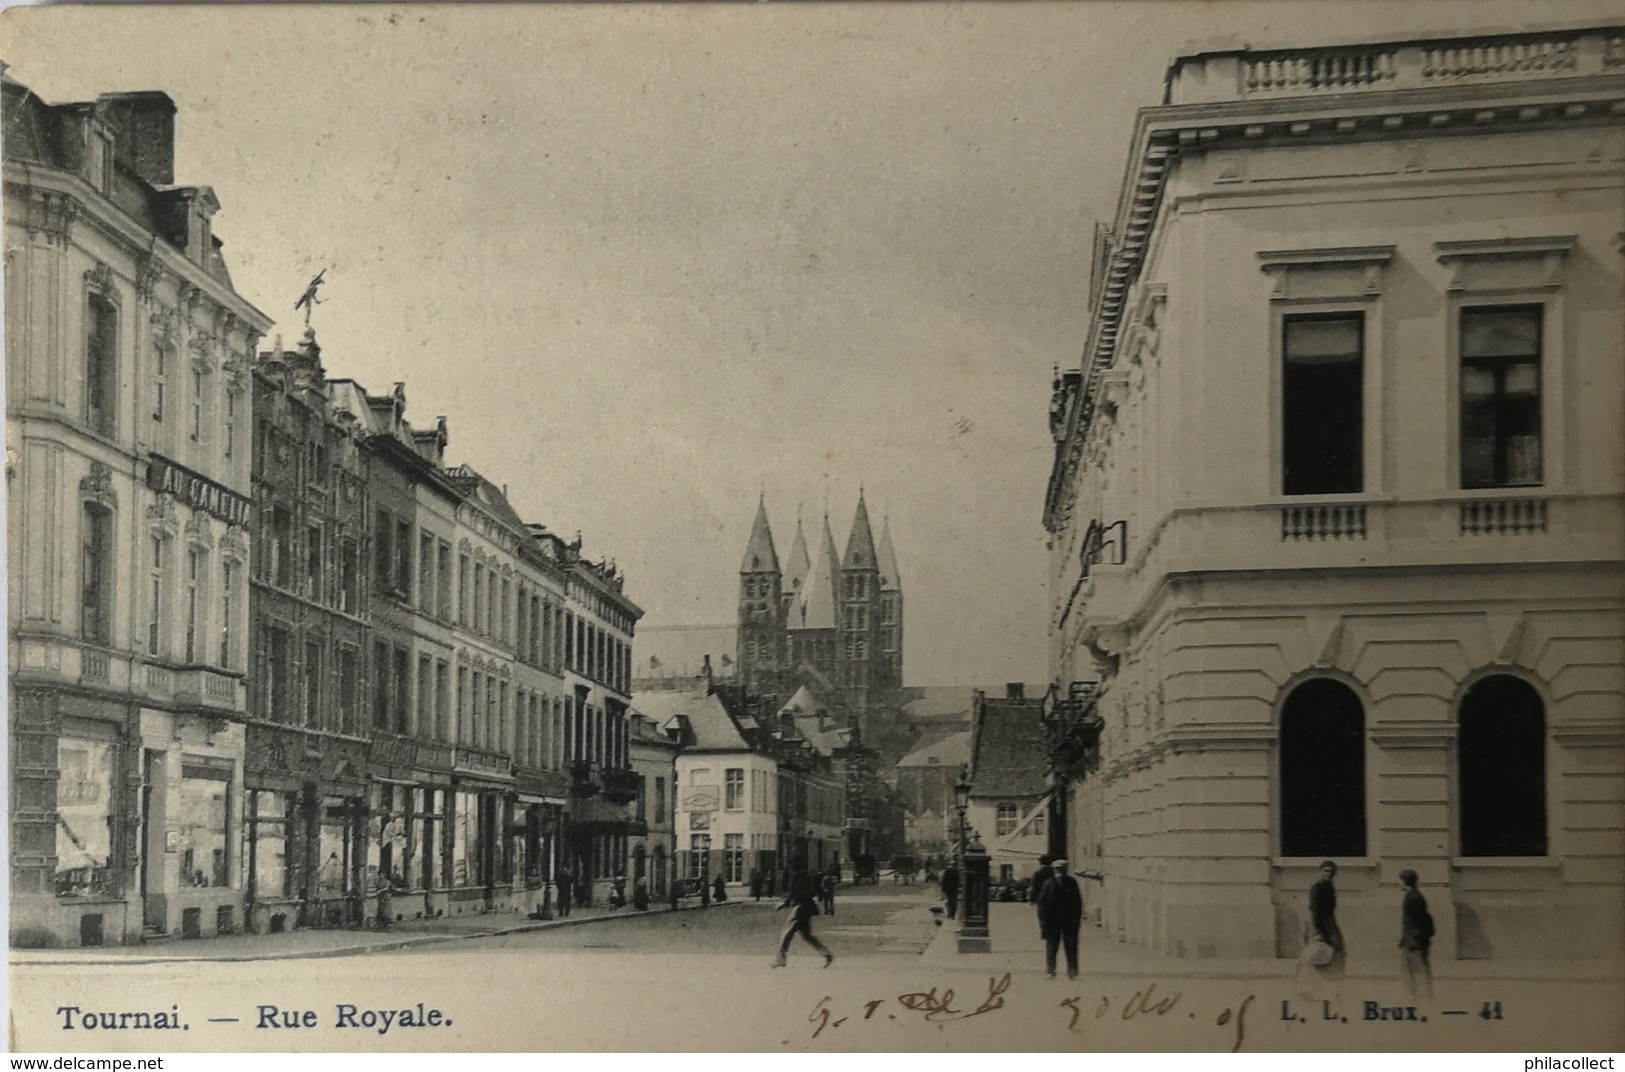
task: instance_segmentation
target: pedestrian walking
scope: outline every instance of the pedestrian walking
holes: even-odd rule
[[[939,882],[940,888],[946,902],[946,918],[951,919],[956,918],[960,889],[960,872],[957,864],[950,862],[943,870]]]
[[[573,889],[572,877],[568,870],[560,867],[556,879],[556,883],[558,890],[558,914],[560,918],[568,917],[571,909]]]
[[[1038,900],[1046,883],[1053,877],[1052,856],[1048,854],[1042,854],[1039,858],[1039,866],[1034,872],[1028,892],[1028,899],[1035,904],[1035,913]],[[1041,937],[1043,931],[1042,918],[1039,921]]]
[[[715,879],[713,885],[713,900],[718,903],[726,902],[727,897],[725,887],[725,881],[723,876],[719,874]]]
[[[821,886],[821,893],[822,909],[825,915],[833,915],[835,911],[835,892],[837,884],[837,878],[835,872],[826,872],[822,877]]]
[[[1418,877],[1415,871],[1407,868],[1400,871],[1398,877],[1404,889],[1402,901],[1400,948],[1402,952],[1401,974],[1412,996],[1428,1000],[1432,999],[1432,978],[1429,958],[1431,941],[1436,929],[1425,898],[1418,889]]]
[[[805,871],[798,871],[790,880],[788,897],[776,910],[787,908],[792,910],[791,920],[782,935],[773,967],[786,967],[786,957],[793,938],[798,932],[811,945],[823,954],[825,968],[833,961],[833,955],[812,932],[810,922],[820,911],[812,878]]]
[[[1309,923],[1306,929],[1304,948],[1295,973],[1296,986],[1301,995],[1312,1000],[1327,995],[1328,984],[1342,978],[1346,965],[1346,954],[1343,937],[1335,916],[1337,900],[1334,881],[1338,866],[1332,861],[1326,859],[1320,866],[1321,877],[1311,886],[1309,893]]]
[[[761,900],[763,889],[763,877],[761,871],[753,871],[750,887],[752,896],[757,903]]]
[[[1046,974],[1055,978],[1057,948],[1064,950],[1068,979],[1075,979],[1078,974],[1078,939],[1083,911],[1081,890],[1076,880],[1068,872],[1068,860],[1058,859],[1052,863],[1052,874],[1040,892],[1037,907],[1041,930],[1045,943]]]

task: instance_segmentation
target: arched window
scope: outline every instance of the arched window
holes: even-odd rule
[[[1286,857],[1363,857],[1366,852],[1365,757],[1364,713],[1360,700],[1348,686],[1326,677],[1304,681],[1289,695],[1282,710],[1279,737],[1279,762],[1281,854]]]
[[[1463,698],[1459,708],[1458,769],[1460,852],[1463,856],[1544,856],[1548,853],[1545,764],[1545,715],[1543,702],[1531,684],[1505,674],[1489,676],[1472,685]]]

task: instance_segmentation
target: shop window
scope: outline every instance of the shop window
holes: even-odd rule
[[[244,861],[252,871],[251,894],[256,899],[272,899],[292,896],[295,892],[293,862],[296,857],[292,845],[290,824],[297,811],[292,794],[268,790],[255,790],[250,793],[248,819],[245,828]]]
[[[57,896],[102,896],[114,893],[111,851],[114,814],[112,807],[112,781],[114,770],[114,747],[108,742],[76,739],[66,736],[59,738],[57,748],[58,777],[56,795],[55,884]]]
[[[709,868],[710,834],[691,834],[691,845],[688,855],[688,876],[704,878],[708,876]]]
[[[180,876],[183,885],[198,887],[217,887],[229,885],[228,824],[231,769],[199,764],[183,763],[179,795],[179,823]]]
[[[744,857],[743,834],[731,833],[725,835],[725,868],[724,881],[731,883],[744,882]]]
[[[1458,772],[1461,856],[1475,857],[1542,857],[1548,853],[1545,753],[1545,706],[1533,686],[1511,675],[1494,675],[1480,680],[1464,695],[1459,709]]]
[[[354,817],[357,809],[355,802],[341,798],[322,798],[321,820],[318,830],[318,894],[324,898],[336,898],[355,891],[356,843]]]
[[[452,886],[457,887],[476,885],[480,882],[481,866],[479,828],[478,797],[474,793],[460,792],[454,794],[452,873]]]
[[[1282,437],[1283,493],[1288,495],[1353,493],[1363,490],[1363,313],[1288,317],[1283,320]]]
[[[1364,857],[1366,850],[1365,734],[1363,706],[1349,687],[1325,677],[1302,682],[1287,698],[1281,714],[1278,754],[1279,762],[1281,855],[1287,857]]]
[[[410,857],[412,816],[411,811],[411,788],[404,786],[385,784],[379,788],[379,808],[374,820],[373,837],[369,839],[367,889],[377,889],[387,887],[394,890],[406,890],[412,869]]]
[[[1542,483],[1541,381],[1542,307],[1536,306],[1464,308],[1460,315],[1460,422],[1461,481],[1463,488],[1537,486]]]

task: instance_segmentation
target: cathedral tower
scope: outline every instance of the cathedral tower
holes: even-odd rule
[[[759,500],[758,510],[740,568],[738,628],[738,663],[741,682],[746,689],[759,690],[771,687],[783,664],[785,613],[782,589],[782,577],[765,508],[765,498]]]
[[[883,688],[900,688],[902,679],[903,633],[903,592],[889,525],[889,518],[884,521],[878,554],[880,595],[880,645],[882,657],[878,685]]]
[[[845,555],[841,561],[839,595],[840,649],[838,655],[838,683],[852,690],[853,699],[860,704],[865,703],[870,690],[880,687],[884,677],[876,671],[884,662],[880,641],[881,594],[879,561],[863,494],[861,490]]]

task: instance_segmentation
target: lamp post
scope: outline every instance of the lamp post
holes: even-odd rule
[[[989,880],[989,856],[974,832],[968,832],[966,818],[972,786],[967,771],[955,787],[956,805],[959,815],[959,847],[961,886],[961,923],[957,945],[959,953],[991,953],[988,906]]]

